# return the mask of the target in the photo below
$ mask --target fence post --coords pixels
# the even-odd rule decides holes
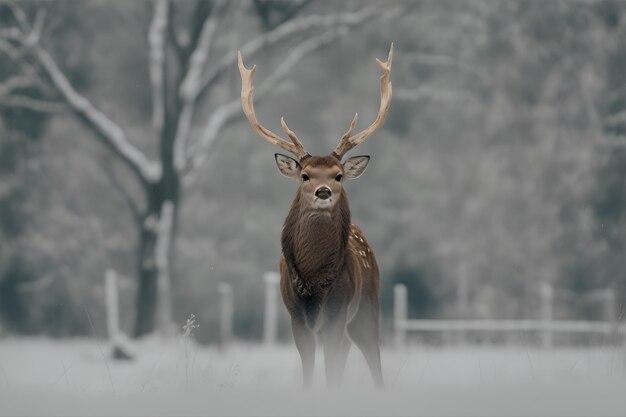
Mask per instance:
[[[279,274],[275,272],[266,272],[264,275],[265,297],[264,314],[264,326],[263,341],[265,345],[272,345],[276,343],[277,337],[278,307],[278,292]]]
[[[219,319],[220,343],[222,347],[230,343],[233,335],[234,307],[234,303],[232,286],[230,284],[223,282],[218,283],[219,301],[219,308],[220,312]]]
[[[611,323],[612,329],[609,335],[609,339],[610,343],[616,343],[618,340],[618,328],[616,299],[616,295],[614,289],[608,288],[604,290],[603,299],[604,297],[604,314],[606,322]]]
[[[604,303],[605,305],[604,310],[605,320],[612,323],[616,321],[617,317],[616,316],[616,298],[615,291],[612,289],[608,288],[604,290]]]
[[[469,313],[468,309],[469,283],[469,276],[467,266],[462,260],[464,253],[461,252],[459,262],[457,269],[457,292],[456,296],[457,320],[464,320],[468,319]],[[466,339],[466,331],[460,328],[453,336],[455,337],[456,344],[461,345],[465,343]],[[463,251],[462,247],[460,251]]]
[[[550,327],[550,322],[552,321],[553,305],[553,288],[549,283],[543,282],[540,287],[541,307],[541,319],[543,324],[543,328],[541,336],[542,346],[545,348],[551,348],[553,343],[552,334]]]
[[[112,269],[107,269],[105,273],[105,300],[106,306],[107,328],[109,340],[113,341],[117,339],[119,335],[119,310],[118,287],[118,280],[116,272]]]
[[[406,329],[405,325],[407,320],[407,290],[405,285],[401,284],[396,284],[394,287],[394,303],[393,308],[394,314],[393,318],[394,334],[394,341],[396,348],[401,348],[405,346],[406,338]]]

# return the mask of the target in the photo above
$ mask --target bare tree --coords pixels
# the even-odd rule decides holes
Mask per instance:
[[[149,73],[152,92],[152,126],[159,152],[158,159],[152,160],[133,144],[126,131],[77,90],[46,47],[45,30],[46,5],[34,10],[26,10],[23,3],[0,6],[13,24],[0,30],[0,53],[13,61],[20,72],[0,82],[0,106],[21,107],[40,112],[70,112],[120,161],[132,172],[143,190],[143,204],[139,204],[125,191],[125,198],[134,213],[139,237],[137,255],[137,310],[134,333],[137,337],[153,332],[156,328],[167,329],[172,323],[169,292],[172,246],[184,186],[206,159],[218,135],[229,123],[242,115],[238,96],[216,107],[200,128],[195,127],[197,107],[214,91],[219,79],[228,71],[236,71],[236,49],[222,56],[215,56],[216,37],[229,35],[225,20],[232,15],[233,2],[225,0],[199,1],[187,6],[194,9],[184,27],[176,27],[174,19],[179,3],[163,0],[153,2],[153,15],[148,32]],[[276,3],[285,10],[271,11],[268,2],[256,2],[256,9],[263,19],[266,30],[255,38],[241,44],[240,48],[246,57],[251,57],[272,46],[290,45],[283,58],[256,90],[257,101],[262,100],[302,58],[330,44],[353,28],[379,16],[384,5],[369,6],[353,12],[297,15],[308,2],[300,2],[297,7]],[[43,93],[37,96],[21,94],[23,86],[38,87]],[[123,189],[122,184],[116,180],[116,188]]]

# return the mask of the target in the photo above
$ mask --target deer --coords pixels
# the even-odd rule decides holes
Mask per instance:
[[[281,127],[289,141],[262,126],[255,116],[253,77],[257,68],[246,69],[239,50],[238,65],[242,81],[241,98],[243,111],[254,131],[266,141],[292,154],[296,158],[280,153],[275,153],[275,161],[279,171],[283,176],[297,180],[299,186],[284,223],[281,236],[282,253],[279,261],[281,298],[291,318],[291,327],[295,343],[301,359],[304,387],[311,387],[315,362],[316,336],[320,337],[323,347],[327,386],[332,387],[341,385],[348,353],[353,342],[362,352],[376,386],[383,387],[379,341],[380,273],[373,250],[359,226],[351,222],[351,214],[344,182],[361,177],[369,162],[370,156],[354,156],[342,161],[347,152],[358,146],[382,126],[390,107],[392,92],[390,77],[393,54],[393,43],[386,62],[376,59],[384,74],[380,77],[380,106],[374,122],[360,133],[352,135],[359,117],[356,113],[347,132],[342,136],[333,152],[324,156],[310,155],[296,135],[281,116]]]

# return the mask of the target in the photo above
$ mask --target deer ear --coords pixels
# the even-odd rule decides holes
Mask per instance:
[[[370,160],[370,156],[356,156],[348,159],[343,165],[344,173],[344,177],[347,179],[353,179],[357,178],[362,175],[366,168]]]
[[[291,178],[298,179],[299,169],[300,167],[298,162],[294,159],[288,156],[279,153],[275,153],[275,159],[276,163],[279,170],[282,175]]]

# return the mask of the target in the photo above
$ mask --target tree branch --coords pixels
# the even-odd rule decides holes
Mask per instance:
[[[319,27],[331,29],[319,35],[312,37],[291,49],[290,54],[274,72],[255,90],[255,96],[257,103],[282,80],[296,63],[305,56],[326,45],[352,28],[380,15],[381,10],[380,6],[371,6],[352,13],[335,13],[323,16],[314,15],[292,20],[282,24],[275,29],[249,42],[240,49],[248,56],[253,55],[265,47],[272,45],[289,38],[293,35]],[[205,126],[199,139],[191,146],[186,151],[185,163],[183,172],[187,183],[191,180],[191,173],[203,164],[210,149],[222,128],[240,114],[240,102],[239,98],[217,108],[212,114]],[[226,69],[235,64],[237,53],[233,51],[222,58],[203,79],[201,89],[197,94],[202,94],[219,76]],[[398,9],[386,10],[394,14]]]
[[[106,160],[106,157],[105,162],[103,169],[109,180],[109,181],[114,188],[119,191],[124,201],[130,209],[134,219],[140,222],[141,216],[141,211],[139,206],[133,198],[131,194],[124,186],[118,177],[116,169],[110,169],[111,161]]]
[[[165,76],[166,72],[165,67],[165,52],[166,45],[165,34],[168,24],[168,0],[158,0],[154,6],[154,15],[148,33],[150,64],[149,70],[152,90],[152,125],[160,137],[165,123],[166,109],[165,85],[166,81]]]
[[[37,80],[34,76],[19,75],[17,76],[13,76],[6,79],[0,83],[0,97],[9,95],[15,90],[25,88],[34,87],[38,85]]]
[[[299,2],[291,0],[286,2],[276,2],[272,0],[254,0],[253,3],[257,13],[261,17],[263,24],[266,30],[270,30],[283,23],[291,19],[309,4],[312,0],[303,0]],[[277,22],[272,22],[272,12],[275,11],[275,7],[277,12],[281,14]]]
[[[136,174],[143,183],[151,183],[157,181],[161,175],[161,167],[159,163],[150,161],[143,153],[129,142],[123,130],[98,109],[87,99],[77,92],[46,49],[40,44],[40,36],[43,25],[44,14],[42,10],[37,11],[33,28],[28,22],[26,14],[20,8],[13,4],[8,4],[21,30],[19,42],[28,49],[40,65],[43,71],[56,89],[63,97],[76,116],[92,130],[100,140],[125,162],[132,172]]]
[[[22,35],[19,29],[15,27],[11,27],[9,28],[4,28],[0,29],[0,38],[7,40],[10,40],[18,42],[22,40]]]
[[[181,57],[181,61],[186,61],[191,54],[196,48],[204,24],[211,11],[212,5],[210,1],[201,0],[197,0],[192,15],[192,20],[189,25],[189,30],[185,38],[179,40],[179,44],[182,50]]]
[[[35,29],[31,28],[24,11],[11,3],[9,6],[22,32],[20,42],[30,50],[57,91],[61,94],[76,116],[84,123],[95,132],[97,137],[125,162],[128,167],[145,183],[155,182],[161,177],[161,164],[149,160],[143,153],[129,142],[123,130],[99,110],[93,106],[91,102],[77,92],[47,51],[40,43],[40,31],[43,27],[43,13],[38,13],[35,22]],[[20,98],[17,104],[25,104],[34,109],[45,110],[41,103],[37,103],[28,98]],[[15,96],[11,99],[15,102]]]
[[[34,44],[33,52],[44,70],[56,88],[67,102],[77,117],[95,132],[99,139],[113,150],[143,182],[148,183],[156,182],[161,177],[161,165],[157,162],[150,161],[143,153],[129,142],[124,131],[89,101],[75,90],[48,52],[38,44]]]
[[[37,73],[37,71],[24,57],[28,54],[28,50],[21,45],[25,41],[22,36],[15,39],[4,37],[2,33],[0,33],[0,54],[3,54],[10,58],[16,64],[21,67],[25,74],[31,75]],[[19,48],[13,45],[10,40],[20,44]],[[17,28],[12,28],[10,30],[16,29]]]
[[[227,0],[216,0],[219,2],[214,5],[211,13],[204,22],[198,43],[191,54],[189,67],[181,85],[179,93],[183,101],[193,101],[197,97],[198,85],[203,70],[209,55],[212,44],[217,28],[220,16],[228,2]]]
[[[168,39],[172,46],[174,50],[179,61],[182,62],[185,56],[185,52],[183,46],[181,45],[180,40],[176,32],[176,29],[174,24],[175,18],[176,9],[172,3],[168,1],[169,18],[167,22],[167,31]]]
[[[19,49],[10,44],[6,39],[0,35],[0,51],[6,55],[14,61],[18,61],[21,59],[22,53]]]
[[[174,141],[174,165],[178,172],[182,172],[185,167],[185,148],[187,147],[189,139],[198,96],[200,78],[208,59],[215,34],[217,30],[219,19],[228,4],[227,0],[218,0],[218,3],[213,6],[211,13],[205,20],[200,36],[195,49],[191,54],[189,65],[187,72],[183,78],[178,92],[182,106],[179,115],[177,129]]]
[[[28,33],[32,30],[29,23],[26,15],[24,11],[16,6],[18,5],[12,3],[8,3],[7,5],[11,11],[17,23],[21,29],[24,33]]]
[[[382,9],[379,5],[364,8],[356,12],[350,13],[334,13],[326,15],[312,15],[285,22],[271,31],[257,37],[240,48],[242,52],[246,57],[250,57],[267,47],[278,43],[291,37],[316,28],[326,29],[343,25],[347,27],[354,27],[380,14]],[[237,57],[236,51],[232,51],[220,59],[202,78],[200,88],[198,95],[203,94],[219,77],[224,71],[230,68],[236,63]]]
[[[52,102],[21,95],[12,95],[0,97],[0,107],[17,108],[25,109],[45,113],[58,113],[66,111],[68,108],[65,103],[59,102]]]
[[[274,71],[255,90],[255,98],[256,104],[274,90],[277,84],[282,81],[295,65],[304,57],[330,44],[338,38],[348,33],[348,28],[344,26],[329,30],[319,35],[310,38],[291,49],[288,55]],[[222,128],[236,117],[241,115],[241,103],[239,98],[217,108],[212,114],[205,126],[200,137],[188,153],[187,174],[194,171],[203,164],[210,150]],[[187,183],[191,180],[186,178]]]
[[[432,66],[441,67],[457,67],[458,65],[457,61],[452,57],[447,55],[416,52],[417,53],[406,54],[404,59],[406,63],[415,63],[415,64]]]
[[[421,87],[413,89],[401,89],[394,91],[394,98],[399,101],[412,102],[418,102],[426,100],[432,100],[452,102],[458,102],[466,100],[475,100],[476,98],[470,93],[461,91],[459,92],[455,91],[435,89],[428,87]]]

